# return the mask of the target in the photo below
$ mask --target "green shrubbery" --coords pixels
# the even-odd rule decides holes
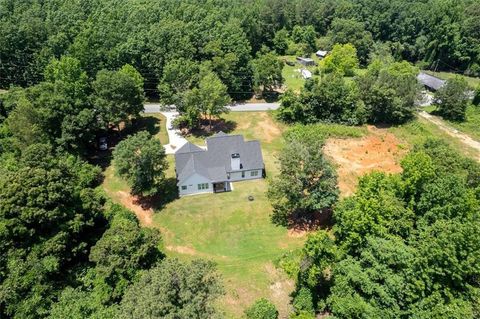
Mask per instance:
[[[472,160],[461,157],[439,141],[430,140],[408,156],[402,162],[403,172],[398,175],[387,175],[383,173],[372,173],[362,178],[354,196],[343,199],[336,207],[333,215],[335,222],[332,235],[323,230],[309,237],[305,245],[293,304],[299,314],[310,310],[310,301],[317,312],[326,311],[335,317],[346,318],[368,317],[373,318],[397,318],[403,316],[421,318],[475,318],[480,315],[477,304],[480,285],[475,279],[480,273],[480,251],[476,243],[480,240],[480,165]]]

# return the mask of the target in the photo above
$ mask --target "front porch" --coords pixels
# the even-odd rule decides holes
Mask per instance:
[[[231,183],[227,181],[223,182],[221,182],[213,183],[213,189],[214,193],[217,193],[228,192],[232,190],[231,187]]]

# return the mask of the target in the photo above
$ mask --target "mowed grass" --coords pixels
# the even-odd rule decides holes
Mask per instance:
[[[295,63],[295,65],[291,66],[285,63],[282,71],[282,75],[284,79],[284,84],[286,89],[290,89],[296,92],[300,92],[301,88],[304,86],[305,80],[302,76],[300,69],[305,69],[309,70],[312,74],[312,78],[317,78],[320,76],[313,73],[319,67],[315,66],[304,66],[298,63],[295,56],[284,56],[280,58],[284,61],[289,61]],[[319,59],[315,57],[312,57],[316,63],[319,63]]]
[[[479,87],[480,83],[480,78],[476,77],[471,77],[454,73],[448,72],[437,72],[426,70],[425,73],[435,76],[442,79],[447,80],[456,76],[460,76],[467,80],[468,84],[473,88]]]
[[[160,113],[147,113],[149,114],[144,113],[138,121],[138,130],[146,130],[151,133],[154,137],[159,139],[162,144],[168,144],[169,142],[168,134],[166,128],[166,117]]]
[[[309,70],[312,74],[312,79],[321,78],[318,65],[321,60],[312,53],[311,57],[317,64],[317,66],[310,66],[306,67],[298,63],[295,56],[283,56],[280,58],[284,61],[290,61],[295,63],[294,67],[286,64],[285,63],[282,71],[282,75],[284,79],[284,85],[286,89],[291,89],[296,92],[299,93],[303,87],[306,80],[302,76],[300,70],[305,69]],[[355,76],[360,76],[365,74],[367,70],[365,69],[355,69]],[[354,80],[354,77],[345,77],[346,82],[350,82]]]
[[[270,219],[272,208],[267,198],[267,180],[254,180],[234,183],[234,190],[228,193],[187,196],[175,200],[154,215],[154,225],[161,229],[166,255],[185,260],[200,258],[211,260],[217,263],[219,271],[223,277],[227,295],[219,301],[219,305],[228,318],[238,318],[242,316],[244,309],[258,298],[264,297],[273,301],[285,317],[289,311],[289,294],[293,288],[293,282],[284,274],[273,266],[274,261],[286,252],[301,248],[306,237],[290,237],[286,228],[273,225]],[[275,157],[282,147],[281,135],[286,127],[274,121],[272,114],[267,112],[232,112],[224,116],[225,120],[236,122],[235,129],[228,134],[242,134],[246,140],[259,139],[261,144],[268,179],[278,172]],[[204,145],[204,139],[200,137],[188,137],[190,141],[200,145]],[[249,195],[254,197],[253,201],[248,200]],[[173,170],[167,174],[173,176]]]

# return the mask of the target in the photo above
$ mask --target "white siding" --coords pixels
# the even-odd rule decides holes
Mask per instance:
[[[178,186],[180,196],[192,194],[211,193],[213,192],[213,186],[211,182],[206,178],[198,174],[192,174],[185,182]],[[199,190],[198,188],[198,184],[202,184],[203,183],[207,183],[208,185],[208,189]],[[182,186],[186,186],[187,188],[186,190],[182,190]]]
[[[245,180],[258,179],[263,178],[262,173],[263,170],[261,169],[257,169],[259,170],[252,170],[244,171],[244,177],[242,177],[242,172],[234,172],[230,173],[230,181],[240,181]],[[257,172],[257,175],[255,176],[251,176],[251,172]]]

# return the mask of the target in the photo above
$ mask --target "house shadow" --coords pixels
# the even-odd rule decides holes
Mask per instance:
[[[179,198],[177,183],[176,178],[166,178],[164,186],[161,192],[155,195],[146,197],[138,197],[134,203],[139,205],[145,210],[151,209],[155,211],[158,211],[162,209],[169,203]]]
[[[197,137],[205,138],[213,135],[216,133],[221,131],[228,134],[236,129],[237,123],[233,121],[220,118],[221,119],[216,119],[212,120],[211,128],[208,120],[202,120],[202,121],[199,127],[191,130],[189,132],[192,136]]]
[[[320,229],[330,229],[333,225],[333,209],[326,209],[314,213],[306,214],[299,214],[294,216],[289,219],[288,224],[288,228],[295,231],[301,232],[306,231],[306,232],[313,231]]]

